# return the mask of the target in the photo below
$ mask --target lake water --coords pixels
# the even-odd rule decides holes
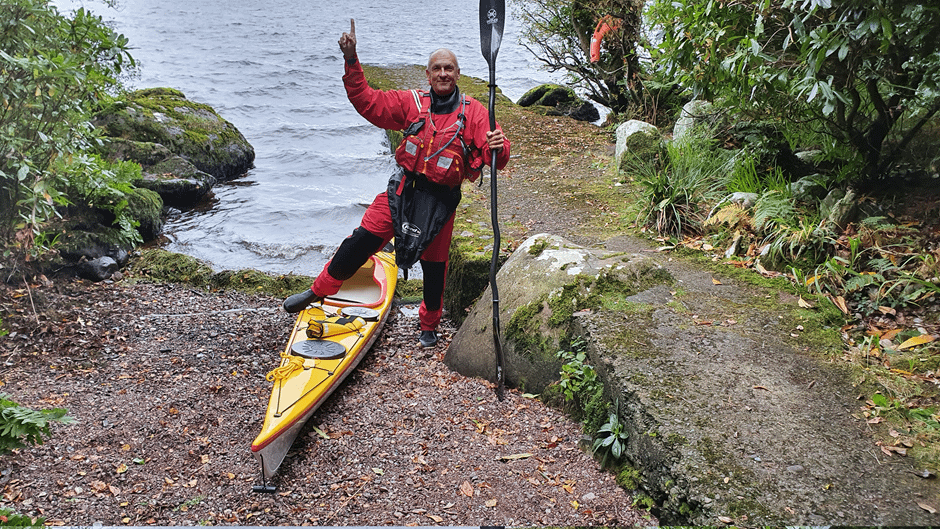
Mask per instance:
[[[238,128],[256,150],[255,166],[245,177],[216,186],[210,203],[196,210],[171,215],[166,226],[167,249],[203,259],[218,270],[248,268],[277,273],[316,274],[342,240],[357,226],[365,207],[385,186],[393,167],[382,132],[358,115],[346,98],[342,83],[343,61],[337,43],[342,32],[349,30],[349,18],[355,18],[360,61],[378,65],[424,64],[431,50],[447,46],[457,54],[463,74],[488,80],[488,67],[480,50],[478,0],[458,0],[402,3],[355,0],[340,2],[269,0],[164,0],[160,2],[125,0],[117,10],[86,2],[86,7],[114,21],[116,30],[129,38],[140,72],[129,84],[136,88],[167,86],[181,90],[191,100],[209,104]],[[518,41],[520,25],[509,4],[504,37],[497,59],[497,86],[514,101],[533,86],[560,78],[540,69],[538,61]],[[55,3],[64,11],[82,4],[64,0]]]

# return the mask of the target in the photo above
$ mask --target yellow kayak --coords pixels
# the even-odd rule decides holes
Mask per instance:
[[[373,256],[353,277],[344,282],[342,289],[335,295],[299,313],[288,344],[281,356],[280,366],[269,373],[267,378],[273,385],[262,429],[251,445],[251,451],[261,465],[263,480],[274,475],[303,426],[311,415],[356,367],[377,337],[389,314],[396,286],[398,273],[394,254],[383,251]],[[254,489],[268,493],[274,490],[266,485]]]

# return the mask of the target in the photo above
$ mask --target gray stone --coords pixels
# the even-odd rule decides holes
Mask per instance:
[[[858,205],[854,191],[850,190],[844,191],[837,189],[829,193],[823,201],[820,208],[820,213],[828,220],[826,221],[840,229],[844,229],[848,224],[857,220],[858,212]]]
[[[710,102],[702,100],[693,100],[684,105],[677,120],[673,130],[673,138],[677,140],[685,136],[694,128],[701,125],[714,123],[717,113],[714,105]]]
[[[623,163],[624,157],[628,152],[643,157],[649,150],[652,143],[659,144],[662,139],[659,129],[653,125],[639,120],[629,120],[619,125],[616,130],[616,139],[615,160],[618,167]]]
[[[201,171],[186,159],[179,156],[173,156],[155,165],[146,168],[141,179],[132,182],[135,186],[151,190],[159,194],[166,206],[182,209],[189,209],[196,205],[210,192],[217,181],[212,175]]]
[[[497,276],[497,286],[501,287],[499,304],[502,347],[505,357],[505,375],[507,384],[514,387],[522,387],[531,392],[539,392],[559,377],[560,361],[555,355],[561,337],[567,333],[567,326],[558,323],[570,320],[571,316],[591,293],[591,288],[600,276],[610,281],[642,282],[654,277],[659,269],[651,264],[648,258],[640,255],[605,257],[606,252],[580,247],[558,236],[539,234],[524,241],[503,265]],[[495,350],[492,328],[492,294],[489,286],[457,332],[445,355],[444,362],[458,373],[495,380],[496,367]],[[528,340],[537,335],[537,346]]]
[[[735,192],[730,195],[728,200],[732,203],[746,209],[752,208],[760,197],[760,195],[756,193],[742,192]]]
[[[802,178],[790,184],[790,191],[793,197],[798,201],[807,202],[815,199],[819,199],[824,197],[826,193],[826,188],[818,182],[822,179],[821,175],[816,174]]]
[[[110,257],[105,256],[96,259],[82,262],[77,265],[77,272],[80,277],[96,282],[103,281],[110,278],[114,272],[118,271],[119,267],[117,262]]]
[[[550,83],[535,87],[519,98],[517,104],[524,107],[537,106],[547,107],[546,115],[561,116],[566,116],[576,120],[592,122],[600,119],[599,111],[593,104],[577,96],[573,89],[564,86]]]

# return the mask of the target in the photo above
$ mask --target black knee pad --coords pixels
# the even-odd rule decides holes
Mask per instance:
[[[360,225],[341,244],[334,255],[328,268],[328,273],[335,279],[344,281],[352,277],[371,256],[381,249],[385,242],[383,238],[371,233]]]

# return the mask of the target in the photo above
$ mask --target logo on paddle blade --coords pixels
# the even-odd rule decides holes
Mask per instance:
[[[487,23],[491,25],[498,24],[499,21],[499,17],[496,9],[489,9],[487,13]]]

